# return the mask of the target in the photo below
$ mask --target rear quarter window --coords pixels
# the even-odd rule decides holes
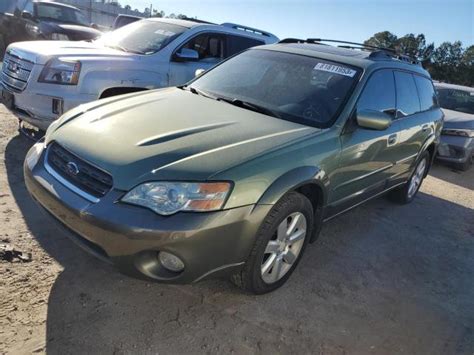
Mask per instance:
[[[420,101],[421,111],[426,111],[438,107],[438,103],[436,94],[432,83],[429,79],[416,75],[414,75],[415,81],[418,91]]]
[[[250,38],[234,35],[228,35],[227,46],[227,57],[231,56],[238,53],[242,52],[242,51],[252,47],[261,45],[266,44],[262,41]]]

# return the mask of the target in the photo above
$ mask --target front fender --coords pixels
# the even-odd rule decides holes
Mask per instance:
[[[109,70],[97,71],[87,71],[81,81],[81,93],[96,95],[98,98],[106,89],[123,87],[132,88],[154,89],[166,87],[168,83],[168,78],[166,73],[162,73],[147,71],[121,70]]]
[[[325,205],[327,200],[326,185],[327,187],[327,177],[325,173],[321,168],[313,166],[303,166],[289,171],[277,178],[267,189],[258,201],[258,204],[275,204],[286,193],[307,184],[314,184],[321,188],[323,198],[322,204]]]

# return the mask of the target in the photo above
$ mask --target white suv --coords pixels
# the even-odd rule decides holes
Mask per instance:
[[[279,38],[267,32],[239,25],[228,23],[218,25],[196,20],[156,19],[141,20],[104,35],[93,42],[43,41],[13,43],[7,48],[2,71],[0,85],[2,102],[19,118],[20,122],[25,121],[42,130],[63,113],[81,104],[103,98],[136,91],[180,85],[185,83],[194,77],[197,70],[206,70],[228,57],[250,47],[277,42]]]

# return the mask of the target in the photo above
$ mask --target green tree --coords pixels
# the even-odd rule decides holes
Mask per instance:
[[[388,31],[382,31],[384,32],[379,32],[374,34],[374,35],[364,42],[364,44],[371,46],[379,47],[384,48],[389,48],[394,49],[398,39],[396,35]]]

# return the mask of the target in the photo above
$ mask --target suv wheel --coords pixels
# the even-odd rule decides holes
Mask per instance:
[[[290,276],[298,263],[312,234],[314,219],[314,214],[311,202],[304,196],[295,192],[291,192],[283,197],[273,208],[264,220],[256,238],[255,244],[242,271],[232,277],[232,281],[238,286],[244,290],[258,294],[270,292],[282,286]]]
[[[428,152],[424,152],[418,162],[407,183],[400,187],[391,191],[390,195],[391,199],[398,203],[405,204],[409,203],[413,200],[417,193],[425,177],[429,164],[429,159],[430,157]]]

